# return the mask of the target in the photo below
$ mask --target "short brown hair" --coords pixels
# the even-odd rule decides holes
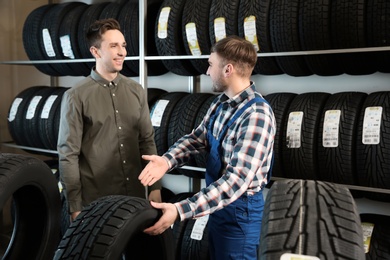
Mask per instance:
[[[252,43],[244,39],[234,35],[232,35],[222,39],[215,43],[213,47],[211,48],[211,52],[218,54],[218,56],[222,58],[222,65],[224,66],[229,63],[235,65],[237,70],[241,76],[250,76],[257,61],[257,53]]]
[[[111,30],[119,30],[120,32],[120,25],[118,21],[112,18],[108,18],[108,19],[97,20],[93,23],[90,26],[88,30],[86,35],[89,46],[94,46],[99,48],[102,40],[102,36],[106,31]]]

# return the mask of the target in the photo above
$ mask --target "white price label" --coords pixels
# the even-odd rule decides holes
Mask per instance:
[[[329,110],[325,112],[325,114],[323,126],[323,136],[322,141],[323,147],[331,148],[334,147],[338,147],[339,141],[339,130],[341,111],[339,110]]]
[[[15,98],[15,99],[12,104],[11,107],[9,114],[8,121],[11,122],[15,119],[18,109],[18,108],[20,104],[23,100],[22,98]]]
[[[55,57],[55,52],[53,46],[52,41],[49,30],[46,28],[42,30],[42,34],[44,46],[46,53],[48,56],[49,57]]]
[[[287,141],[287,147],[290,148],[300,148],[301,144],[301,130],[303,118],[304,113],[302,111],[298,111],[296,112],[291,112],[289,115],[287,127],[287,131],[286,135]]]
[[[365,110],[363,124],[362,143],[368,145],[372,145],[379,144],[380,140],[380,132],[382,113],[383,108],[381,107],[367,107]]]
[[[196,220],[191,233],[190,238],[196,240],[202,240],[204,232],[204,230],[206,227],[209,218],[209,214],[204,216],[197,219]]]
[[[195,23],[189,23],[185,25],[186,32],[186,36],[188,45],[192,55],[201,55],[201,51],[199,45],[197,36],[196,25]]]
[[[52,106],[55,100],[57,99],[58,95],[51,95],[46,101],[42,110],[41,114],[41,118],[44,119],[48,119]]]
[[[223,17],[219,17],[214,20],[214,31],[216,42],[217,42],[222,39],[226,37],[226,33],[225,18]]]
[[[252,43],[254,46],[257,53],[259,50],[259,46],[257,37],[256,24],[256,17],[254,16],[249,16],[244,19],[244,31],[245,39]]]
[[[158,34],[157,32],[158,38],[163,39],[167,38],[168,22],[170,12],[171,8],[169,7],[165,7],[161,10],[158,22]]]
[[[151,112],[151,121],[153,126],[156,127],[160,127],[161,125],[161,121],[164,114],[165,109],[169,102],[169,100],[158,100]]]
[[[32,119],[34,117],[37,106],[39,103],[42,97],[43,96],[34,96],[30,102],[29,106],[28,107],[26,115],[26,119]]]

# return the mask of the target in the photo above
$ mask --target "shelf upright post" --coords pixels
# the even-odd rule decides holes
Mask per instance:
[[[147,0],[140,0],[139,3],[139,78],[140,82],[139,82],[144,89],[147,90],[147,65],[145,59],[146,41],[145,41],[147,18]]]

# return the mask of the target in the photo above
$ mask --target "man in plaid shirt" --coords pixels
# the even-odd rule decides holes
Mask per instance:
[[[143,185],[151,185],[161,178],[166,172],[176,167],[184,165],[191,156],[205,150],[209,151],[205,176],[207,185],[192,197],[176,203],[157,203],[151,202],[152,206],[163,211],[162,217],[151,227],[147,228],[144,232],[151,235],[160,234],[172,225],[176,219],[184,220],[191,218],[197,218],[210,214],[208,223],[209,233],[209,246],[211,259],[257,259],[257,250],[259,245],[262,216],[264,203],[262,189],[269,182],[273,158],[273,149],[276,127],[274,115],[272,109],[269,105],[256,90],[254,84],[250,79],[251,74],[257,60],[256,50],[250,42],[236,36],[229,36],[219,41],[213,46],[209,60],[209,67],[207,73],[211,78],[213,83],[213,92],[224,92],[215,99],[201,124],[189,134],[180,139],[162,156],[144,155],[143,158],[150,161],[141,173],[139,179]]]

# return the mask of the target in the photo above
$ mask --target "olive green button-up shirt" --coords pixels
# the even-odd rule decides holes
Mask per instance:
[[[61,105],[61,116],[58,142],[59,168],[62,182],[67,196],[70,212],[79,211],[91,202],[103,196],[110,195],[125,195],[141,197],[145,197],[145,189],[137,178],[146,163],[140,156],[144,154],[157,154],[154,139],[154,131],[151,123],[146,92],[138,83],[119,74],[112,82],[103,79],[96,71],[92,70],[91,75],[76,86],[65,92]],[[160,189],[162,184],[158,183],[149,190]]]

